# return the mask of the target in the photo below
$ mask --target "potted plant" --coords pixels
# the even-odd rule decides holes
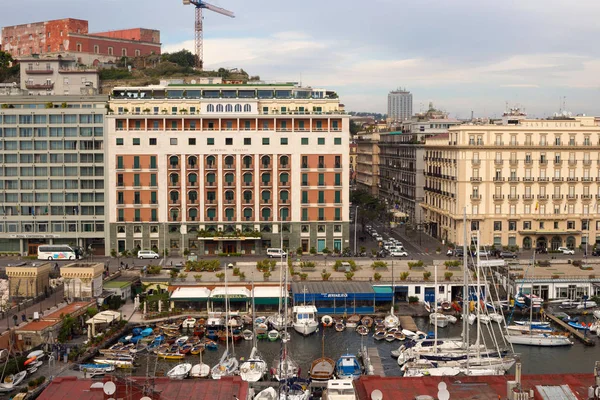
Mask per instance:
[[[270,276],[271,276],[271,274],[270,270],[267,270],[263,272],[263,276],[265,281],[268,281]]]
[[[410,274],[410,272],[406,271],[405,271],[400,274],[400,279],[403,281],[407,280],[407,279]]]
[[[202,278],[202,274],[196,274],[195,273],[194,278],[196,282],[200,282]]]
[[[453,273],[451,272],[445,272],[444,275],[445,280],[450,281],[453,275]]]
[[[221,272],[222,273],[216,273],[216,275],[215,275],[220,281],[224,281],[225,273]]]
[[[352,280],[353,276],[354,276],[354,272],[346,272],[345,275],[347,280]]]
[[[240,268],[239,267],[235,267],[233,270],[233,276],[239,276],[240,272]]]
[[[425,271],[424,273],[423,271],[423,276],[425,281],[429,280],[429,279],[431,276],[432,275],[430,271]]]
[[[324,269],[323,269],[321,274],[323,282],[324,281],[328,281],[328,280],[331,275],[332,274],[326,271],[328,270]]]
[[[373,277],[375,281],[380,281],[382,277],[382,275],[381,274],[376,272]]]
[[[238,277],[240,278],[240,282],[241,281],[245,280],[245,272],[239,272]]]
[[[304,281],[307,279],[308,275],[307,273],[300,273],[299,275],[301,280]]]
[[[311,247],[310,250],[310,254],[312,255],[316,255],[317,253],[316,249],[315,247]]]
[[[438,246],[436,249],[436,253],[438,256],[441,252],[441,248]]]

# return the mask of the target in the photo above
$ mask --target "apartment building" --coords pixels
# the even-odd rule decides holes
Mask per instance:
[[[78,65],[74,57],[34,56],[19,59],[20,65],[21,88],[27,90],[29,95],[93,95],[98,93],[99,85],[99,73],[97,69]]]
[[[542,120],[527,119],[517,109],[505,114],[502,125],[463,125],[450,128],[448,133],[429,138],[425,146],[425,195],[424,212],[432,235],[459,244],[463,243],[463,210],[467,209],[468,231],[480,230],[482,244],[500,246],[517,246],[521,248],[543,247],[553,249],[563,246],[572,248],[600,242],[600,217],[598,213],[598,202],[600,198],[600,126],[594,117],[559,118]]]
[[[411,92],[404,89],[398,89],[388,93],[388,111],[387,115],[388,121],[393,122],[403,121],[411,118],[413,114],[413,100]]]
[[[359,190],[365,191],[376,197],[379,195],[379,186],[380,188],[379,178],[380,174],[379,169],[379,156],[380,152],[379,145],[380,133],[369,133],[361,132],[356,138],[356,156],[355,160],[356,164],[356,185]]]
[[[110,114],[107,118],[110,146],[108,179],[110,203],[117,205],[109,211],[110,248],[118,251],[134,249],[167,249],[171,254],[189,251],[200,255],[226,253],[260,254],[270,247],[280,247],[280,240],[287,249],[341,250],[348,246],[349,158],[349,121],[334,91],[301,87],[292,83],[277,84],[218,84],[170,85],[114,89],[110,102]]]
[[[104,254],[105,220],[105,168],[104,118],[107,96],[0,96],[0,216],[0,251],[14,252],[35,255],[40,244],[69,244],[90,247],[97,253]]]
[[[380,185],[379,196],[404,215],[410,223],[419,224],[424,222],[421,205],[424,200],[424,185],[425,181],[424,170],[425,142],[427,138],[447,132],[451,126],[460,125],[460,121],[448,117],[448,114],[435,109],[430,102],[428,112],[417,114],[410,119],[397,125],[397,130],[380,134],[379,175]]]

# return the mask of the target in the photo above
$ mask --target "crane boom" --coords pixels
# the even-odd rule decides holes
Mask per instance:
[[[192,4],[196,7],[195,14],[195,45],[196,67],[202,70],[203,64],[203,16],[202,9],[206,9],[217,13],[223,15],[233,18],[235,17],[234,13],[223,8],[212,5],[201,0],[183,0],[183,5],[188,5]]]

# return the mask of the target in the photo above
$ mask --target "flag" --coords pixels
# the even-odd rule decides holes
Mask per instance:
[[[535,211],[538,211],[539,206],[539,202],[536,202],[535,209]]]
[[[33,207],[30,207],[30,211],[32,216],[35,216],[35,207],[31,206]]]
[[[20,213],[20,207],[18,204],[16,207],[17,213]]]
[[[565,204],[563,210],[565,213],[567,209],[567,204]]]
[[[44,215],[48,215],[48,208],[46,205],[45,209],[44,213],[46,214]]]

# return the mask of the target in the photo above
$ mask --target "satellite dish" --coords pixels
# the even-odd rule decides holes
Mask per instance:
[[[383,399],[383,395],[381,391],[377,389],[371,392],[371,400],[381,400]]]
[[[114,394],[116,390],[116,386],[114,382],[110,381],[104,384],[104,392],[106,395],[110,395]]]
[[[116,400],[113,398],[108,398],[110,399],[106,399],[109,400]]]
[[[94,382],[90,387],[90,389],[102,389],[104,388],[104,384],[101,382]]]
[[[438,391],[443,391],[447,389],[447,384],[444,382],[439,382],[438,387]]]
[[[449,391],[445,390],[440,390],[438,393],[438,400],[449,400],[450,396],[450,395]]]
[[[191,82],[191,84],[195,84],[198,82],[195,80],[191,80],[190,84]],[[142,400],[152,400],[148,397],[144,397],[146,398],[139,399]]]
[[[140,399],[141,400],[152,400],[150,397],[146,396],[145,396]]]

